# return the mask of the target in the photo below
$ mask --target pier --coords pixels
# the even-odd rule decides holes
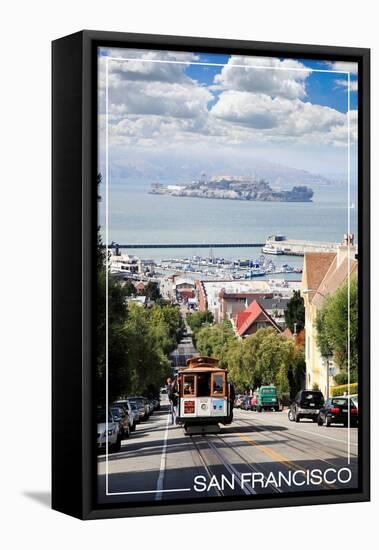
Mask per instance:
[[[273,235],[268,237],[265,243],[176,243],[124,244],[120,244],[112,242],[108,247],[110,249],[115,249],[117,254],[118,249],[209,249],[232,248],[260,248],[264,254],[273,255],[303,256],[307,252],[336,252],[340,243],[332,242],[322,242],[288,239],[282,235]],[[354,242],[352,236],[351,244]]]
[[[205,248],[246,248],[263,247],[265,243],[190,243],[186,244],[182,243],[176,244],[122,244],[112,243],[107,247],[110,249],[172,249]]]

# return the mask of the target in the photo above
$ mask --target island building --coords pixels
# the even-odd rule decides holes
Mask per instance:
[[[345,235],[343,243],[338,246],[335,252],[307,252],[304,257],[304,267],[302,279],[302,292],[305,308],[305,349],[306,371],[306,385],[307,389],[318,387],[326,398],[330,392],[330,388],[335,385],[334,376],[340,371],[333,361],[333,357],[322,357],[317,344],[316,318],[318,312],[322,307],[327,297],[332,294],[352,275],[358,272],[357,250],[353,235]]]

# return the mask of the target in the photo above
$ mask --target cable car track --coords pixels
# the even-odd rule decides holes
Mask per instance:
[[[310,447],[315,450],[316,453],[320,451],[320,447],[311,441],[307,439],[307,441],[302,440],[300,436],[295,435],[293,434],[286,434],[286,446],[298,451],[304,453],[304,446],[302,448],[299,444],[301,440],[303,444],[305,444],[308,448]],[[252,428],[252,431],[256,433],[260,433],[272,441],[276,441],[275,437],[271,435],[271,432],[266,431],[263,427],[251,424],[248,420],[241,419],[234,421],[237,423],[242,423],[243,425],[247,425]],[[333,459],[342,460],[346,458],[346,457],[336,453],[333,450]],[[314,459],[324,462],[330,466],[335,466],[334,463],[324,458],[320,458]]]
[[[255,495],[256,491],[248,486],[241,486],[241,475],[232,463],[231,464],[209,438],[212,436],[205,435],[197,436],[191,435],[190,439],[194,445],[200,457],[202,463],[205,468],[210,481],[215,476],[220,479],[220,473],[212,472],[212,465],[215,469],[219,464],[209,465],[208,461],[204,456],[204,451],[199,446],[199,441],[195,440],[195,438],[201,438],[201,442],[205,442],[208,447],[218,459],[228,474],[234,476],[241,487],[241,489],[246,495]],[[226,496],[225,491],[216,487],[213,487],[216,492],[219,496]]]
[[[244,466],[254,473],[259,473],[267,476],[267,472],[252,465],[240,452],[235,449],[233,445],[229,443],[219,435],[211,434],[213,435],[191,435],[190,440],[193,444],[200,457],[200,459],[210,479],[216,474],[212,471],[212,467],[208,464],[208,460],[204,456],[204,450],[199,448],[199,440],[194,438],[201,438],[200,441],[206,443],[208,449],[210,449],[217,458],[228,473],[233,475],[238,483],[242,491],[247,495],[255,495],[259,493],[249,484],[247,482],[242,485],[241,480],[241,474],[244,472],[239,472],[235,466],[227,459],[220,448],[211,440],[215,439],[223,444],[223,446],[229,449],[238,456],[239,460],[242,460]],[[283,492],[280,488],[273,486],[269,488],[274,492],[279,493]],[[220,489],[214,488],[219,496],[225,496],[225,492]]]
[[[187,441],[191,441],[195,448],[197,452],[203,467],[206,470],[209,480],[211,479],[213,475],[208,464],[206,459],[204,458],[203,454],[194,438],[195,437],[197,437],[191,435]],[[224,492],[214,486],[214,489],[218,496],[224,496]]]
[[[265,431],[265,429],[259,426],[253,425],[247,420],[239,419],[241,420],[235,420],[235,423],[239,423],[238,422],[253,428],[253,432],[257,433],[261,433],[271,441],[277,441],[274,437],[270,436],[270,432]],[[336,468],[336,464],[326,459],[319,457],[311,459],[313,460],[325,463],[329,467]],[[304,448],[300,448],[300,446],[288,443],[288,440],[285,445],[303,453],[304,453]],[[332,489],[336,489],[340,488],[337,485],[333,484],[326,485],[325,483],[320,484],[323,488],[328,490]],[[307,444],[317,451],[319,451],[319,446],[308,442],[307,439]],[[332,458],[341,459],[345,459],[347,457],[337,456]],[[304,467],[300,465],[299,468],[304,470]],[[298,466],[293,462],[294,467]],[[290,440],[294,441],[293,436]],[[292,463],[292,459],[288,462]]]
[[[251,464],[243,455],[243,454],[236,450],[234,446],[219,435],[214,436],[217,437],[223,444],[234,452],[239,458],[243,460],[243,461],[253,473],[260,473],[266,475],[262,468],[261,470]],[[274,486],[270,487],[276,492],[280,493],[284,492],[281,489]],[[254,491],[254,494],[258,494],[256,493],[258,492],[253,489],[251,490]]]

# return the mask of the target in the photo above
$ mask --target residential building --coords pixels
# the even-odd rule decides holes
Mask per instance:
[[[261,328],[272,328],[279,333],[281,332],[279,327],[263,307],[255,300],[243,311],[237,313],[234,325],[236,333],[241,339],[254,333]]]
[[[251,280],[202,280],[196,281],[196,294],[199,310],[203,311],[207,309],[211,311],[216,322],[222,321],[225,317],[230,319],[235,317],[238,312],[244,309],[255,299],[261,302],[261,304],[270,314],[277,315],[278,321],[281,322],[286,304],[283,300],[288,301],[292,296],[294,290],[300,290],[301,286],[301,281],[290,281],[282,279],[255,279]],[[263,299],[272,301],[263,302]]]
[[[139,257],[130,254],[124,253],[120,253],[117,248],[115,252],[111,252],[109,261],[110,267],[110,271],[115,274],[119,273],[132,274],[141,274],[143,270],[142,269],[142,263]]]
[[[189,277],[185,277],[181,274],[175,273],[177,274],[170,275],[161,279],[160,284],[160,291],[162,296],[166,299],[174,301],[175,300],[186,300],[195,298],[195,280]]]
[[[253,293],[227,293],[223,288],[219,295],[219,313],[220,319],[234,320],[236,316],[239,312],[243,311],[255,300],[264,308],[271,317],[273,317],[276,323],[283,328],[285,324],[284,313],[288,305],[289,297],[283,297],[277,293],[271,292],[262,293],[257,292]]]
[[[338,373],[338,369],[334,363],[332,357],[322,357],[317,344],[317,331],[315,325],[318,311],[322,308],[326,298],[337,290],[346,281],[348,277],[357,272],[358,264],[356,257],[357,248],[353,243],[353,236],[345,236],[344,242],[338,246],[336,252],[309,252],[304,255],[304,267],[302,281],[302,294],[304,298],[305,312],[305,349],[306,371],[306,386],[310,389],[317,387],[322,391],[325,397],[330,393],[330,389],[335,383],[333,377]]]

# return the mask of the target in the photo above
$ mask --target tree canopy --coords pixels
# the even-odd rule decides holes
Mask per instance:
[[[105,260],[105,249],[98,231],[97,250],[97,321],[96,325],[97,339],[96,376],[97,401],[99,405],[105,402],[106,380],[106,350],[108,359],[108,397],[110,401],[131,393],[149,394],[157,391],[170,370],[168,354],[176,348],[184,331],[184,325],[179,308],[163,301],[157,303],[150,308],[145,308],[137,304],[127,304],[126,298],[133,294],[132,283],[123,285],[111,274]],[[152,299],[159,295],[158,285],[148,283],[146,287],[148,296]],[[106,307],[106,288],[108,284],[108,302]]]
[[[242,340],[237,338],[229,321],[225,321],[222,323],[201,328],[197,334],[197,349],[202,354],[212,356],[219,359],[221,367],[228,368],[230,379],[238,389],[243,390],[251,388],[256,388],[263,384],[275,384],[280,394],[289,392],[292,396],[300,389],[305,367],[304,354],[294,342],[282,336],[270,328],[262,329]]]
[[[357,278],[354,274],[350,281],[350,297],[349,294],[349,283],[347,281],[325,300],[322,309],[318,312],[316,320],[317,342],[319,348],[322,355],[333,355],[334,360],[341,369],[347,369],[349,356],[350,354],[350,366],[353,372],[357,370],[358,362],[358,283]]]
[[[212,324],[214,319],[212,313],[208,310],[203,311],[197,311],[187,315],[186,319],[188,324],[193,332],[195,332],[200,329],[203,325],[208,324]]]

